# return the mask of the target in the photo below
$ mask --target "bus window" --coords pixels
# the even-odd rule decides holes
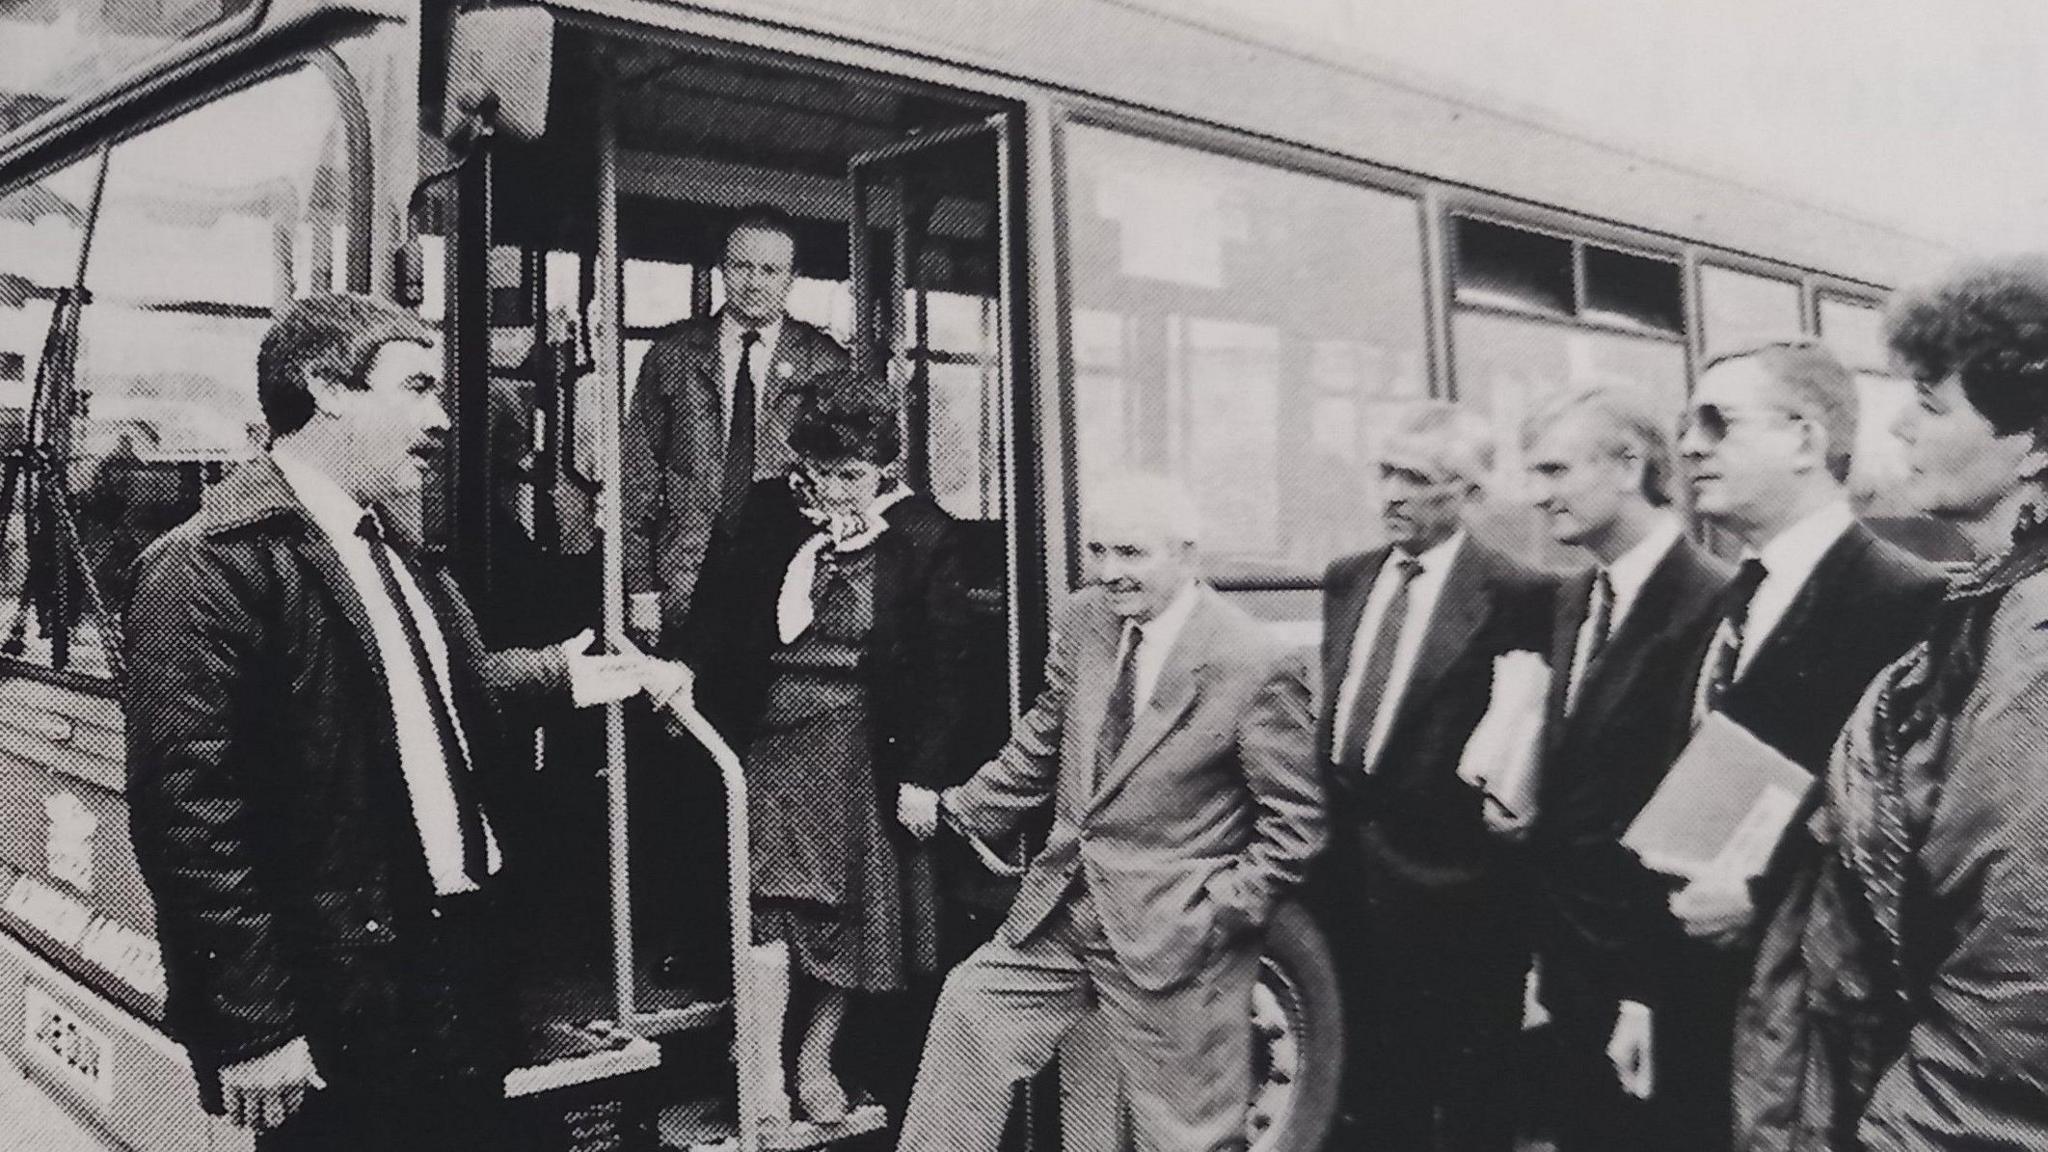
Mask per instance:
[[[146,545],[195,511],[204,486],[259,449],[266,434],[254,387],[256,351],[274,305],[295,295],[342,286],[356,236],[351,230],[361,174],[352,172],[339,96],[324,71],[308,66],[273,77],[114,145],[91,241],[71,416],[53,427],[59,466],[72,497],[79,556],[61,563],[80,566],[109,612],[125,598],[129,568]],[[78,587],[61,615],[52,604],[23,606],[24,584],[36,562],[57,564],[60,535],[27,523],[16,507],[7,525],[7,554],[18,558],[33,527],[31,564],[8,563],[0,590],[0,627],[22,628],[20,657],[45,667],[57,664],[54,631],[68,628],[68,671],[100,676],[109,672],[108,643]],[[55,197],[26,225],[31,244],[0,243],[0,276],[27,280],[38,299],[70,285],[98,166],[96,159],[73,166],[28,191]],[[9,428],[24,426],[42,335],[15,319],[7,325],[9,345],[26,340],[24,377],[0,393],[0,414]],[[261,148],[222,146],[252,140],[265,142]],[[14,229],[21,211],[0,211]]]
[[[1206,517],[1208,576],[1223,588],[1300,588],[1336,556],[1374,542],[1378,519],[1369,513],[1371,435],[1387,407],[1429,394],[1420,205],[1402,196],[1078,123],[1067,132],[1073,287],[1074,425],[1081,511],[1086,517],[1089,475],[1134,467],[1184,477]]]
[[[1711,263],[1701,263],[1699,271],[1703,350],[1706,360],[1744,347],[1761,340],[1802,332],[1800,287],[1796,282],[1734,270]]]
[[[1482,511],[1482,529],[1503,547],[1551,566],[1569,566],[1580,558],[1554,545],[1516,494],[1522,468],[1520,431],[1523,420],[1550,397],[1575,388],[1609,386],[1647,394],[1657,409],[1678,416],[1687,388],[1685,349],[1676,341],[1648,339],[1545,321],[1525,320],[1505,315],[1475,311],[1456,314],[1453,325],[1454,361],[1459,399],[1475,403],[1493,424],[1497,440],[1495,470],[1502,483]]]
[[[56,103],[87,95],[180,42],[195,41],[241,17],[254,14],[255,0],[203,0],[172,4],[103,4],[96,0],[16,0],[0,7],[0,135],[32,120]]]
[[[1552,397],[1577,388],[1608,386],[1644,394],[1655,407],[1676,419],[1687,390],[1681,267],[1675,260],[1615,250],[1570,238],[1462,216],[1453,221],[1457,246],[1451,330],[1455,396],[1487,414],[1496,435],[1496,489],[1478,513],[1478,529],[1507,551],[1556,568],[1583,562],[1575,550],[1555,545],[1518,493],[1517,479],[1523,470],[1520,433],[1524,419]]]

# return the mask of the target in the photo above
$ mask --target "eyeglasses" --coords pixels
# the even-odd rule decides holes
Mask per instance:
[[[1808,418],[1804,415],[1785,408],[1766,408],[1744,409],[1709,403],[1692,406],[1681,418],[1680,435],[1694,430],[1711,443],[1720,444],[1736,427],[1757,425],[1773,419],[1802,423]]]

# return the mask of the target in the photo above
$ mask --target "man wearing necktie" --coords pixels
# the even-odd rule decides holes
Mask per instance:
[[[1331,795],[1332,844],[1310,889],[1336,952],[1348,1012],[1348,1138],[1372,1148],[1508,1152],[1516,1119],[1503,1086],[1510,1069],[1527,960],[1519,898],[1506,867],[1507,849],[1486,828],[1482,794],[1456,775],[1463,748],[1489,703],[1494,658],[1514,649],[1540,651],[1548,642],[1553,582],[1470,536],[1462,523],[1491,467],[1491,432],[1479,417],[1447,403],[1411,409],[1391,431],[1378,466],[1386,546],[1333,563],[1324,583],[1323,684],[1316,745]]]
[[[1689,726],[1717,710],[1816,776],[1822,775],[1837,734],[1873,676],[1919,639],[1946,585],[1938,569],[1876,537],[1851,511],[1846,484],[1856,437],[1858,400],[1854,377],[1823,345],[1804,337],[1759,344],[1715,358],[1702,370],[1678,445],[1698,514],[1742,543],[1743,560],[1691,675]],[[1755,954],[1754,926],[1780,899],[1801,855],[1817,849],[1797,820],[1768,868],[1757,878],[1699,876],[1670,898],[1669,909],[1690,941],[1675,941],[1659,971],[1663,1000],[1649,1039],[1664,1122],[1659,1148],[1724,1152],[1728,1149],[1733,1028]]]
[[[1671,505],[1672,420],[1629,392],[1589,390],[1565,394],[1534,412],[1522,430],[1530,494],[1554,541],[1586,550],[1596,563],[1561,585],[1549,656],[1554,679],[1545,717],[1535,812],[1509,815],[1489,807],[1489,820],[1503,835],[1523,840],[1540,897],[1532,920],[1541,1000],[1551,1020],[1557,1060],[1548,1080],[1563,1105],[1551,1115],[1559,1152],[1646,1152],[1660,1147],[1649,1106],[1626,1099],[1623,1088],[1661,1087],[1649,1058],[1649,1022],[1657,997],[1666,886],[1621,846],[1621,834],[1653,794],[1682,746],[1692,703],[1693,660],[1720,616],[1727,569],[1687,540]]]
[[[638,656],[584,657],[582,638],[554,649],[485,652],[463,597],[444,571],[423,563],[401,524],[446,429],[436,334],[416,317],[365,297],[327,296],[297,302],[275,320],[258,353],[258,391],[274,444],[208,492],[199,513],[142,554],[125,630],[130,825],[138,863],[156,901],[167,986],[166,1027],[191,1055],[204,1106],[256,1131],[259,1149],[489,1148],[502,1132],[503,1077],[518,1056],[511,990],[499,939],[501,850],[491,816],[493,766],[504,761],[499,716],[554,702],[596,704],[638,693],[651,671]]]
[[[995,1152],[1016,1083],[1044,1067],[1066,1032],[1089,1011],[1099,1012],[1129,1095],[1137,1146],[1150,1152],[1217,1152],[1244,1148],[1251,1077],[1249,1012],[1265,927],[1276,902],[1300,881],[1324,837],[1321,787],[1309,755],[1309,694],[1302,662],[1196,578],[1194,514],[1183,490],[1159,478],[1125,477],[1089,486],[1086,540],[1096,586],[1076,593],[1056,625],[1044,689],[1003,750],[965,783],[942,794],[907,788],[898,816],[915,835],[929,836],[941,818],[981,836],[1006,835],[1025,814],[1050,801],[1053,824],[999,933],[948,976],[934,1017],[898,1147],[906,1152]]]
[[[628,626],[634,636],[671,659],[680,655],[691,602],[711,548],[730,536],[753,480],[784,474],[795,461],[787,437],[802,402],[824,380],[841,376],[849,357],[829,335],[786,312],[798,265],[797,222],[780,208],[758,205],[740,209],[725,239],[720,269],[726,298],[719,312],[682,321],[655,339],[641,365],[621,431],[622,559]],[[722,825],[707,835],[697,820],[677,827],[672,814],[723,810],[723,789],[708,762],[679,776],[671,768],[678,758],[696,762],[697,748],[633,728],[629,763],[659,762],[661,771],[634,773],[636,875],[649,878],[635,888],[654,921],[675,927],[655,935],[654,981],[691,999],[717,999],[729,994],[731,971],[727,896],[723,884],[702,880],[724,875],[727,852]]]
[[[656,339],[643,360],[622,431],[622,488],[626,585],[631,627],[653,642],[675,644],[708,549],[719,530],[729,527],[751,482],[786,471],[792,461],[786,435],[801,400],[820,378],[847,367],[847,354],[827,333],[788,315],[787,304],[797,271],[796,223],[786,212],[764,205],[741,209],[725,241],[720,265],[726,300],[717,314],[684,321]]]

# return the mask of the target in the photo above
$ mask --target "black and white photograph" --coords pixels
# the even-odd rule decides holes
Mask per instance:
[[[2044,1152],[2048,1130],[2048,4],[1992,0],[0,0],[0,1152]]]

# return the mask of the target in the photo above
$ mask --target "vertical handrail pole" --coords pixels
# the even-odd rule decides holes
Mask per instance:
[[[622,507],[621,415],[624,397],[618,201],[619,183],[614,117],[615,95],[609,74],[599,78],[597,214],[592,346],[598,388],[599,462],[601,490],[599,513],[602,536],[602,624],[607,650],[621,651],[625,642]],[[622,1023],[632,1018],[636,1001],[628,812],[627,765],[623,703],[606,706],[605,729],[610,898],[613,933],[614,1015]]]

